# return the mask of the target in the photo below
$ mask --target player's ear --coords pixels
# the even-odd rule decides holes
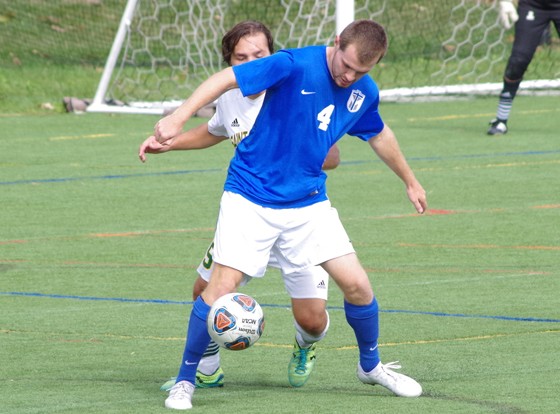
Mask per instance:
[[[337,34],[334,40],[334,45],[337,49],[339,47],[340,43],[340,36],[338,35]]]

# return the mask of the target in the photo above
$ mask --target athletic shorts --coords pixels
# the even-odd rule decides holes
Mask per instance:
[[[285,288],[290,298],[297,299],[310,299],[308,298],[328,300],[328,291],[329,277],[327,272],[321,266],[312,266],[299,272],[295,272],[288,275],[282,273]],[[213,268],[213,248],[214,242],[208,248],[206,255],[200,264],[197,270],[201,278],[207,282],[210,280],[211,275]],[[275,268],[280,269],[278,262],[272,252],[268,266]],[[244,274],[241,286],[245,285],[253,279],[251,276]]]
[[[277,266],[285,277],[289,278],[294,274],[294,282],[289,284],[297,286],[309,278],[309,271],[315,272],[316,265],[331,259],[355,252],[353,247],[335,209],[331,205],[328,200],[301,208],[281,209],[274,209],[263,207],[251,202],[240,195],[225,191],[222,196],[214,243],[212,258],[216,262],[236,269],[251,277],[262,277],[271,258],[274,257]]]

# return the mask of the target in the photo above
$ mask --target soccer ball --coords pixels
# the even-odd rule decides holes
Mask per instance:
[[[226,349],[233,350],[244,350],[256,343],[261,336],[264,328],[264,317],[262,309],[255,299],[247,295],[239,293],[231,293],[223,296],[216,300],[212,306],[208,315],[207,322],[207,326],[210,337],[220,346]]]

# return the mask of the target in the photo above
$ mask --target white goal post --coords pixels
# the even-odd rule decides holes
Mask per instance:
[[[128,0],[127,4],[122,17],[111,49],[100,80],[96,93],[92,102],[87,109],[90,112],[113,112],[113,111],[103,110],[110,105],[105,104],[105,99],[117,61],[121,53],[121,49],[124,43],[126,36],[130,34],[130,30],[131,24],[138,1],[139,0]],[[155,113],[161,113],[161,109],[160,111]]]
[[[127,0],[126,5],[93,100],[87,112],[143,113],[160,115],[180,104],[202,80],[224,67],[221,57],[221,36],[237,22],[248,19],[260,20],[270,28],[275,38],[275,48],[296,47],[313,44],[331,44],[336,34],[354,19],[371,18],[386,26],[389,37],[389,52],[380,64],[373,69],[372,75],[380,86],[382,100],[403,100],[423,96],[494,93],[500,90],[503,71],[513,38],[513,31],[505,31],[498,20],[496,0],[348,0]],[[560,61],[560,48],[556,39],[539,49],[521,85],[520,93],[530,90],[560,90],[560,71],[555,62]]]

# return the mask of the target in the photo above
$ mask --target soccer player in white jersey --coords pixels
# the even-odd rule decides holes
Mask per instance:
[[[315,362],[316,343],[326,335],[329,321],[326,306],[328,287],[328,274],[318,265],[290,274],[282,273],[286,288],[291,298],[296,330],[293,353],[288,368],[288,376],[290,384],[297,387],[303,386],[309,377]],[[185,150],[206,148],[212,146],[229,138],[235,148],[245,138],[251,129],[264,100],[264,91],[245,98],[239,89],[231,89],[218,98],[215,115],[206,123],[180,134],[162,145],[152,136],[145,140],[139,148],[139,157],[144,162],[146,153],[158,154],[172,150]],[[222,53],[224,61],[229,65],[236,65],[271,55],[273,51],[273,38],[267,27],[260,22],[252,21],[244,21],[236,25],[223,36],[222,43]],[[196,378],[196,386],[200,388],[209,388],[222,386],[224,381],[224,372],[220,365],[219,346],[211,340],[198,367]],[[208,284],[213,266],[213,242],[197,270],[199,275],[193,286],[193,300],[199,296]],[[327,154],[323,169],[333,169],[339,164],[338,149],[335,144]],[[176,382],[174,377],[162,386],[162,390],[168,390]],[[280,268],[273,251],[269,266]],[[251,278],[245,275],[244,284]]]
[[[387,37],[383,27],[371,20],[360,20],[352,23],[335,38],[334,46],[315,46],[280,51],[271,56],[222,70],[204,81],[176,111],[155,123],[154,136],[161,143],[177,135],[187,120],[199,109],[230,89],[239,87],[245,96],[267,90],[265,100],[251,132],[238,146],[230,163],[221,201],[215,235],[214,258],[215,265],[208,286],[195,302],[189,319],[186,343],[177,381],[165,402],[167,408],[184,410],[192,408],[196,367],[210,339],[206,327],[206,320],[210,307],[218,297],[236,290],[246,273],[254,277],[263,277],[270,251],[275,251],[284,272],[289,273],[320,263],[343,291],[346,320],[354,331],[359,351],[357,374],[360,381],[367,384],[380,384],[399,396],[416,397],[422,394],[422,386],[413,379],[392,370],[399,365],[381,363],[378,347],[379,323],[378,304],[366,272],[360,263],[335,209],[330,205],[325,188],[326,175],[321,167],[329,148],[347,133],[367,142],[381,160],[403,181],[409,199],[420,214],[427,209],[426,194],[403,156],[394,133],[382,120],[378,110],[379,92],[376,84],[368,74],[384,55],[387,48]]]

